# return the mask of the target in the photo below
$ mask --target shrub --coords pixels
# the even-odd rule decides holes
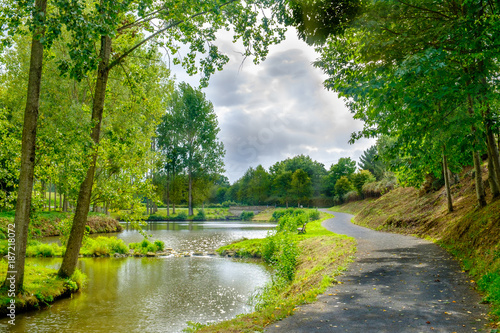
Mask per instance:
[[[201,210],[198,210],[197,214],[193,217],[193,220],[198,221],[202,221],[206,220],[206,215],[204,210],[203,209],[199,209]]]
[[[310,211],[309,214],[309,220],[313,221],[321,219],[320,218],[320,212],[317,210],[313,210],[315,211]]]
[[[26,257],[51,257],[58,256],[62,255],[63,251],[63,247],[62,247],[55,243],[47,244],[36,241],[32,241],[27,247],[26,252]]]
[[[240,219],[244,221],[247,221],[252,220],[253,216],[254,218],[254,213],[251,211],[243,211],[240,215]]]
[[[289,208],[285,209],[283,209],[275,210],[272,215],[271,221],[279,221],[279,219],[283,216],[288,214],[289,215],[296,216],[302,214],[306,213],[305,212],[303,209]]]
[[[176,216],[171,217],[171,220],[178,221],[186,221],[188,216],[187,217],[187,213],[184,211],[179,212]]]
[[[164,249],[164,242],[159,240],[156,240],[154,243],[155,247],[156,245],[157,251],[163,251]]]
[[[118,253],[123,254],[128,253],[128,248],[126,244],[122,240],[115,237],[108,237],[100,236],[96,238],[86,238],[80,251],[81,254],[89,256],[105,256],[110,255],[114,253]]]
[[[154,243],[153,243],[146,239],[144,239],[140,242],[136,243],[130,243],[129,246],[130,249],[134,250],[135,253],[146,254],[149,252],[157,253],[155,252],[163,251],[164,247],[164,242],[159,240],[154,241]]]

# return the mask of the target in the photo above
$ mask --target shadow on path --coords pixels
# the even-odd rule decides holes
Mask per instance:
[[[344,275],[338,278],[341,283],[331,287],[323,294],[319,296],[317,302],[299,307],[295,314],[266,328],[266,332],[389,332],[393,333],[406,332],[420,332],[467,333],[480,331],[487,322],[486,317],[488,307],[479,303],[482,299],[472,288],[471,283],[448,253],[433,243],[414,237],[373,231],[369,229],[354,225],[350,221],[353,215],[342,213],[334,213],[336,217],[323,222],[324,227],[336,233],[349,235],[357,239],[358,247],[356,258]]]

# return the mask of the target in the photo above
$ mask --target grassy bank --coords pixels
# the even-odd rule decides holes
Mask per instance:
[[[375,200],[355,202],[340,206],[333,207],[332,210],[349,212],[355,214],[354,223],[377,230],[414,235],[432,240],[447,250],[460,262],[463,270],[468,272],[472,280],[476,281],[478,290],[482,292],[484,296],[483,301],[491,304],[491,316],[496,321],[500,321],[500,200],[492,202],[488,196],[489,206],[480,209],[476,208],[475,190],[471,172],[465,172],[461,176],[460,182],[452,186],[452,191],[454,203],[454,212],[448,213],[447,208],[446,197],[444,187],[438,191],[419,196],[419,191],[413,188],[398,188]],[[483,177],[486,179],[486,171]]]
[[[257,306],[258,310],[250,314],[243,315],[231,320],[207,326],[201,325],[192,325],[197,332],[249,332],[262,331],[268,325],[292,314],[296,306],[315,300],[317,295],[323,292],[329,286],[336,282],[334,278],[343,271],[351,260],[355,252],[355,239],[346,236],[334,234],[321,226],[321,222],[326,219],[332,217],[330,214],[321,213],[320,220],[313,221],[308,223],[305,234],[292,233],[290,242],[296,242],[298,250],[293,278],[286,283],[271,283],[266,286],[263,293],[256,298],[261,301]],[[234,251],[243,256],[265,256],[267,239],[260,240],[246,240],[220,248],[218,252]],[[279,262],[276,267],[279,271]]]
[[[31,217],[29,228],[29,235],[30,239],[51,236],[58,236],[65,232],[71,222],[73,216],[71,213],[59,212],[38,212]],[[87,231],[90,233],[105,233],[122,231],[123,229],[117,220],[101,213],[90,213],[87,220]],[[14,223],[14,212],[0,212],[0,239],[6,239],[7,225]]]
[[[69,278],[63,279],[57,277],[57,270],[33,265],[27,265],[24,280],[24,291],[15,297],[15,314],[43,307],[51,303],[60,298],[66,297],[76,292],[82,287],[85,282],[86,277],[78,270]],[[3,316],[11,312],[8,308],[11,303],[11,299],[8,288],[9,287],[0,289],[0,314]],[[0,264],[0,281],[4,282],[7,272],[7,261],[1,259]]]

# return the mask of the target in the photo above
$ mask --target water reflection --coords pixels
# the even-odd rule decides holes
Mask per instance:
[[[265,266],[259,264],[216,257],[198,257],[172,258],[82,258],[79,262],[80,269],[89,277],[89,283],[86,289],[72,298],[58,301],[48,309],[17,316],[14,332],[181,332],[187,321],[204,322],[218,321],[235,317],[237,314],[252,311],[246,303],[250,295],[270,278]],[[181,223],[157,223],[148,233],[153,233],[153,239],[163,239],[168,247],[198,250],[202,248],[214,248],[219,244],[243,237],[266,236],[267,227],[254,227],[244,224],[239,229],[236,222],[232,227],[224,228],[219,224],[203,222],[182,224]],[[114,235],[128,242],[142,240],[142,236],[136,231],[130,230]],[[61,258],[47,259],[28,259],[34,263],[58,268]],[[7,330],[8,323],[3,318],[0,322],[0,329]]]

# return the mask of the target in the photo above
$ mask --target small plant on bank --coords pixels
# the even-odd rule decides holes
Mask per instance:
[[[244,221],[248,221],[252,220],[253,216],[254,218],[254,213],[251,211],[243,211],[240,215],[240,219]]]
[[[193,217],[193,220],[198,221],[205,221],[206,219],[206,215],[204,210],[203,209],[199,209],[201,210],[198,210],[197,214]]]
[[[136,243],[130,243],[129,246],[130,249],[134,250],[134,253],[143,254],[145,255],[149,252],[155,253],[158,252],[163,251],[164,247],[164,242],[159,240],[154,241],[154,243],[153,243],[146,239],[143,239],[143,241]]]
[[[106,237],[100,236],[96,238],[87,237],[84,242],[80,253],[86,256],[108,256],[117,253],[124,254],[128,253],[128,248],[126,244],[122,240],[115,237]]]
[[[171,217],[171,220],[176,221],[186,221],[188,217],[186,212],[182,211],[180,212],[175,216]]]
[[[309,220],[312,221],[319,220],[320,218],[320,212],[316,209],[317,210],[310,211],[309,214]]]

